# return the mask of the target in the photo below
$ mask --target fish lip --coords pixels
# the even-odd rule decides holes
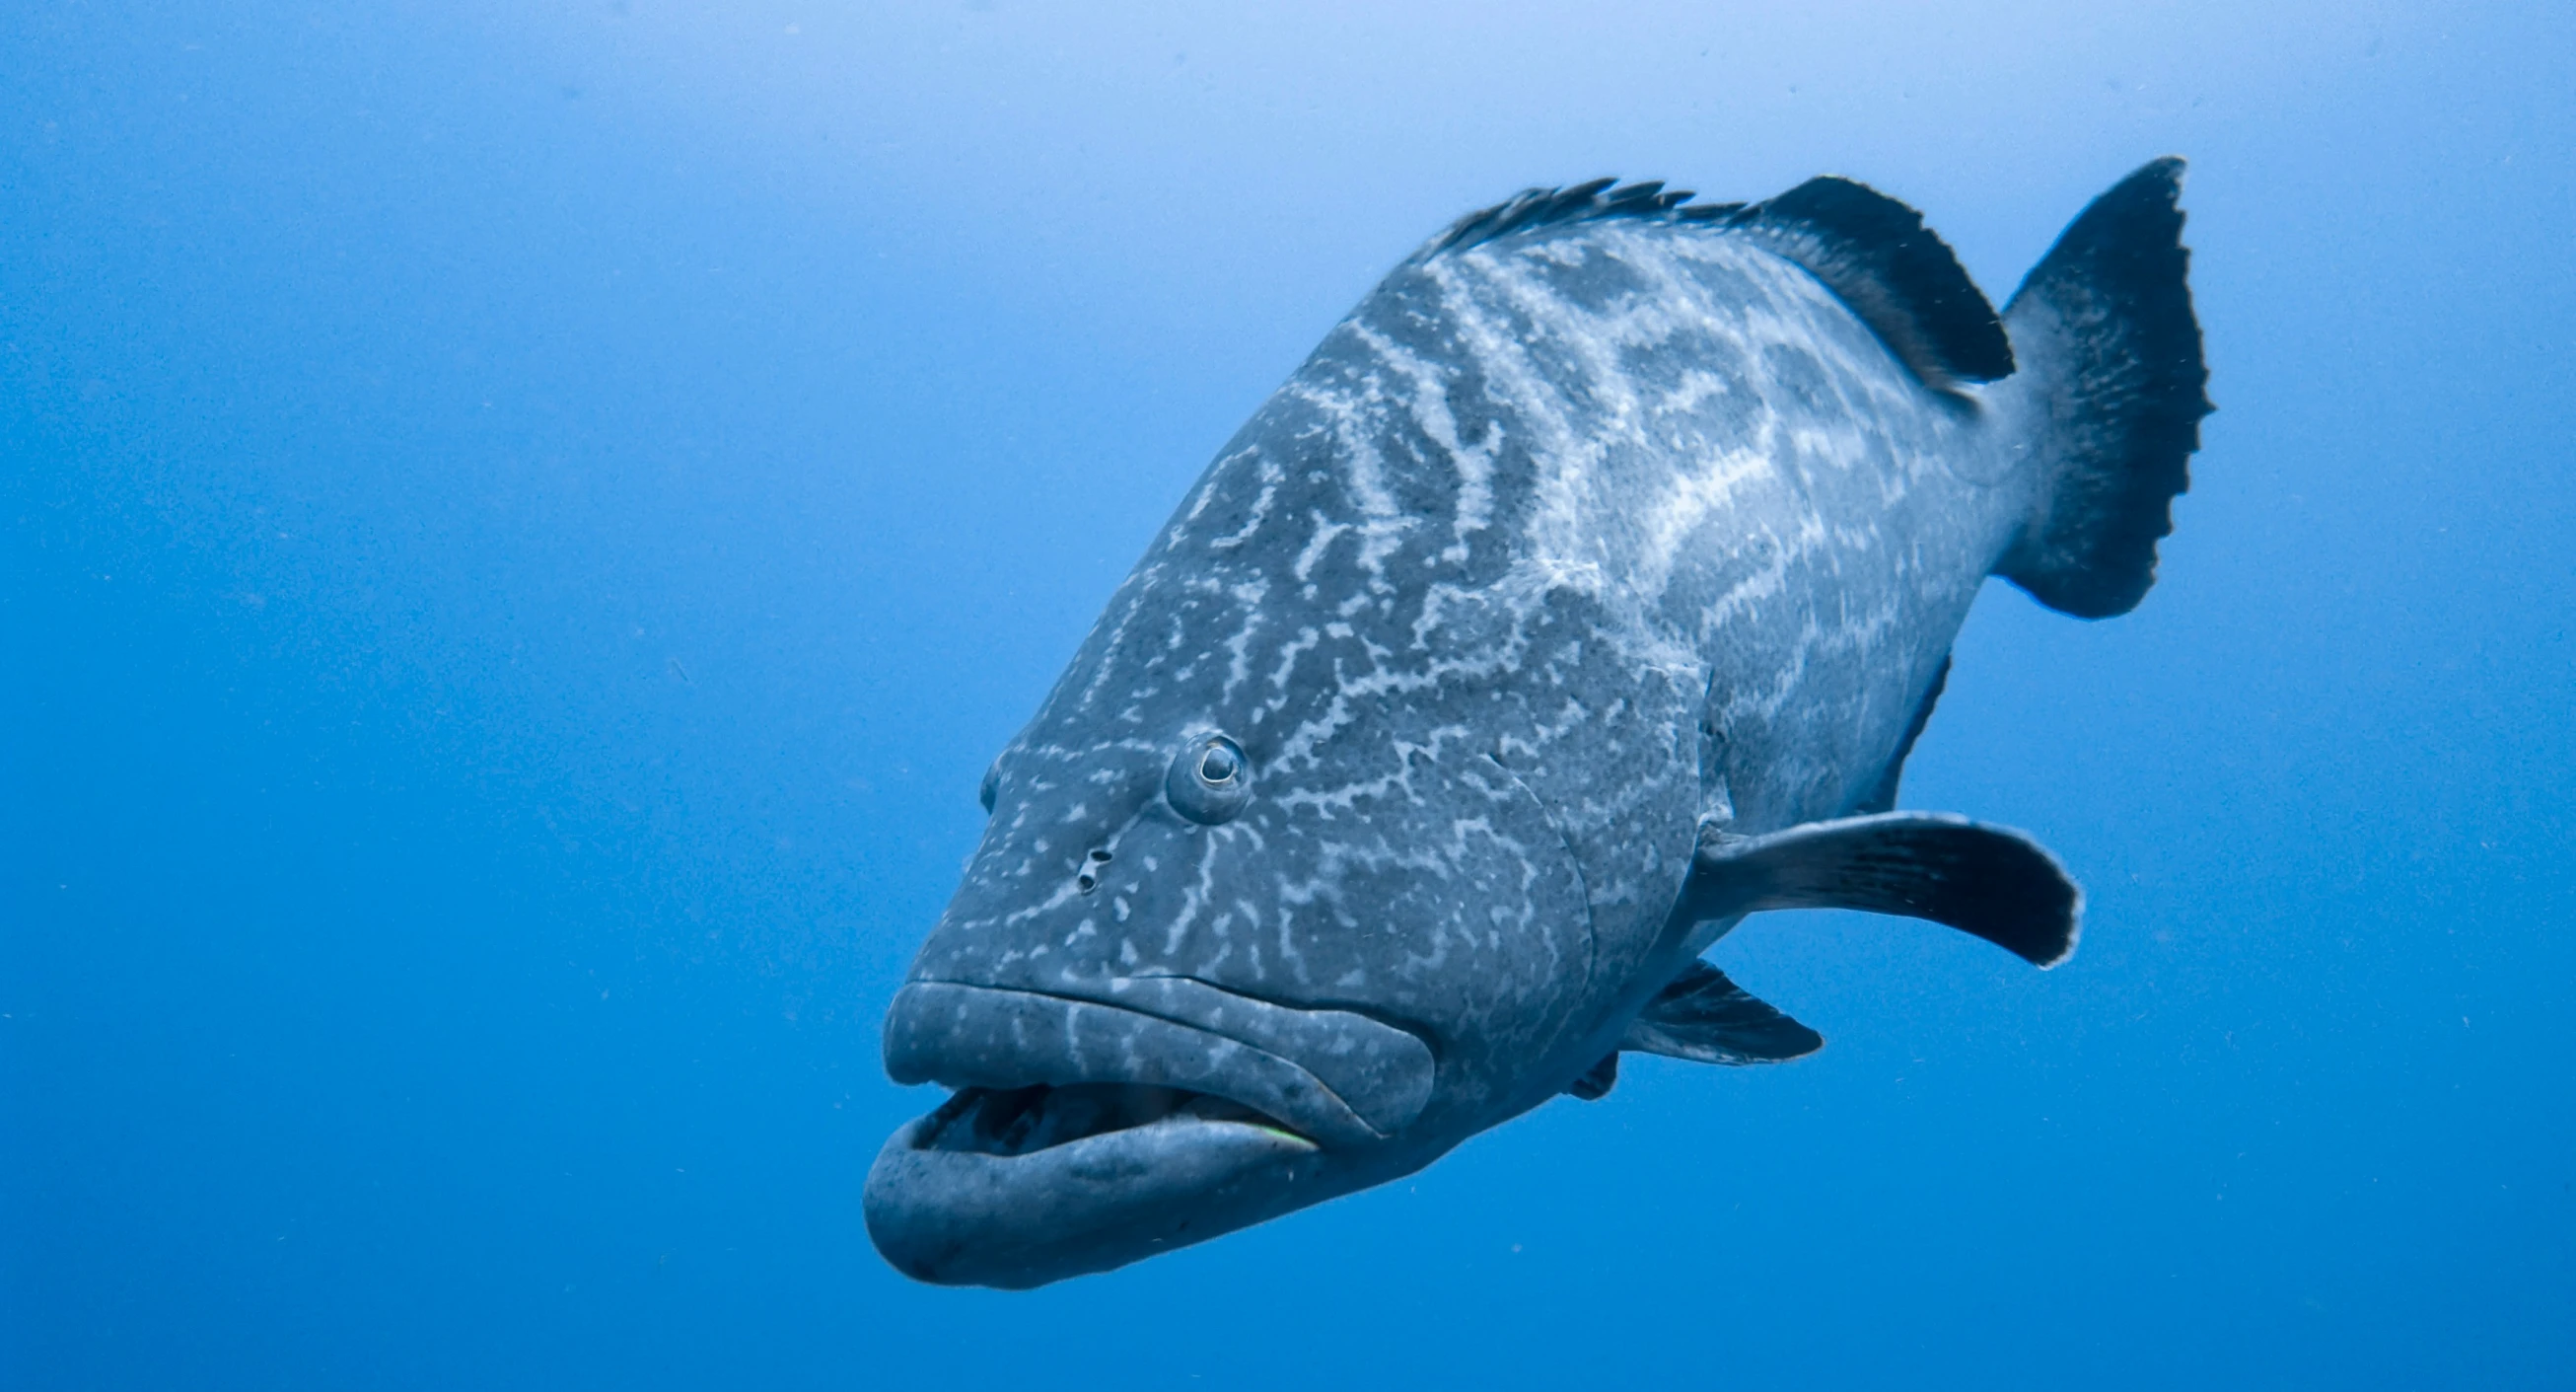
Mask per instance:
[[[945,1104],[895,1131],[869,1170],[862,1205],[872,1241],[895,1267],[925,1282],[1022,1288],[1113,1267],[1262,1221],[1337,1193],[1334,1173],[1348,1179],[1389,1154],[1388,1141],[1425,1108],[1437,1069],[1428,1045],[1412,1033],[1347,1011],[1305,1010],[1243,996],[1190,978],[1106,978],[1047,991],[953,981],[913,980],[895,995],[885,1027],[886,1070],[897,1083],[937,1082],[959,1090]],[[1041,1113],[1070,1088],[1091,1099],[1153,1097],[1143,1120],[1054,1140]],[[1031,1130],[1005,1138],[985,1129],[988,1105],[1022,1089],[1035,1097]]]
[[[1331,1195],[1313,1182],[1326,1157],[1313,1142],[1272,1128],[1233,1121],[1173,1117],[1008,1157],[930,1148],[931,1132],[942,1116],[937,1111],[899,1127],[869,1169],[862,1207],[871,1240],[889,1263],[915,1279],[937,1284],[1025,1289],[1118,1266],[1250,1225]]]
[[[1292,1007],[1241,995],[1192,978],[1155,976],[1052,982],[1047,989],[941,980],[909,981],[890,1004],[884,1028],[885,1065],[893,1081],[1003,1091],[1036,1085],[1123,1084],[1179,1089],[1228,1099],[1328,1148],[1365,1148],[1391,1139],[1424,1110],[1434,1088],[1437,1066],[1429,1046],[1411,1032],[1347,1011]]]

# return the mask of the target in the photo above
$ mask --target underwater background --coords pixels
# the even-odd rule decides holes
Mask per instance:
[[[893,1387],[2563,1387],[2576,1383],[2576,477],[2576,11],[2556,4],[977,5],[29,3],[0,13],[0,1386],[11,1388]],[[1610,1098],[1552,1103],[1407,1180],[1121,1271],[1018,1295],[912,1285],[869,1248],[858,1186],[884,1136],[936,1100],[883,1079],[877,1022],[980,829],[977,782],[1213,451],[1381,274],[1449,219],[1525,187],[1616,174],[1747,199],[1838,171],[1918,206],[1998,303],[2091,196],[2157,154],[2193,158],[2184,204],[2216,403],[2155,591],[2134,616],[2087,626],[1990,585],[1903,798],[2034,831],[2089,891],[2081,950],[2050,974],[1938,927],[1825,913],[1755,918],[1715,960],[1830,1041],[1805,1062],[1721,1071],[1632,1055]]]

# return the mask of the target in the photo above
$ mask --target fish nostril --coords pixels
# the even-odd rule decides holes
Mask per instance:
[[[1113,855],[1110,851],[1103,849],[1095,849],[1089,852],[1089,859],[1096,863],[1105,864],[1113,859]]]

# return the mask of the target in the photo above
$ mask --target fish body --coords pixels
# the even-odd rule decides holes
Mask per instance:
[[[1951,644],[1987,574],[2003,573],[2070,613],[2118,613],[2144,593],[2205,402],[2174,201],[2180,163],[2160,160],[2097,201],[1999,317],[1913,212],[1848,180],[1820,179],[1764,204],[1701,206],[1653,185],[1536,191],[1464,219],[1397,267],[1230,440],[1114,597],[1041,709],[987,774],[988,831],[887,1016],[889,1072],[959,1091],[887,1143],[867,1186],[870,1232],[898,1267],[927,1280],[1023,1286],[1118,1265],[1419,1169],[1461,1141],[1565,1092],[1598,1097],[1623,1047],[1736,1064],[1797,1056],[1821,1041],[1697,959],[1749,911],[1826,904],[1927,916],[2051,964],[2072,947],[2078,897],[2053,860],[2013,832],[1891,810],[1900,766],[1940,690]]]

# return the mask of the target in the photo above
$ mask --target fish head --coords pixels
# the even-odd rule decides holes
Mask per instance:
[[[1021,1287],[1122,1265],[1415,1170],[1463,1139],[1529,1106],[1534,1065],[1571,1041],[1594,994],[1592,933],[1582,875],[1550,811],[1474,731],[1487,691],[1374,692],[1346,666],[1318,664],[1305,684],[1248,681],[1225,654],[1224,624],[1146,624],[1133,601],[1105,619],[1034,723],[998,759],[984,786],[991,821],[959,888],[889,1008],[883,1043],[892,1077],[956,1090],[945,1104],[896,1133],[870,1173],[865,1210],[878,1248],[906,1273],[935,1282]],[[1116,635],[1157,628],[1198,638],[1159,643],[1150,661]]]

